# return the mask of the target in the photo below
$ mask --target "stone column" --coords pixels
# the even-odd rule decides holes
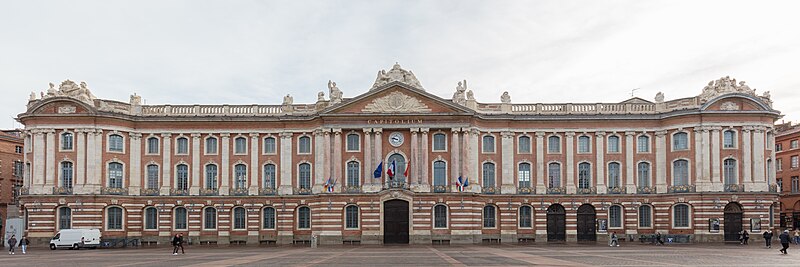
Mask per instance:
[[[290,132],[284,132],[280,134],[280,179],[280,185],[277,192],[281,195],[289,195],[293,194],[293,175],[294,165],[292,161],[293,149],[292,151],[293,138],[293,134]]]
[[[75,180],[76,184],[74,190],[75,194],[84,194],[84,186],[86,183],[86,168],[85,168],[87,160],[86,155],[86,130],[82,129],[76,129],[75,134],[77,143],[75,148],[76,152],[76,162],[74,166],[76,171],[76,175]],[[57,165],[56,168],[60,168]]]
[[[605,172],[605,168],[606,164],[604,158],[605,150],[604,146],[605,142],[604,140],[605,132],[596,132],[595,134],[596,148],[595,152],[596,156],[596,160],[595,164],[596,170],[596,188],[598,194],[603,194],[607,193],[607,187],[605,183],[606,179]]]
[[[46,135],[46,172],[45,170],[46,179],[44,180],[44,184],[45,188],[51,188],[57,185],[58,175],[56,171],[56,161],[55,157],[56,151],[56,145],[55,132],[52,128],[45,131]],[[73,185],[76,183],[73,177]],[[73,164],[73,167],[77,164]]]
[[[470,186],[471,192],[477,193],[481,193],[480,178],[479,171],[480,169],[478,160],[479,158],[479,139],[480,131],[474,128],[469,131],[469,143],[466,147],[468,152],[468,159],[469,159],[466,171],[466,176],[473,176],[469,177],[470,181]]]
[[[626,188],[626,192],[629,194],[635,194],[637,188],[634,182],[635,180],[635,172],[633,171],[637,169],[636,163],[634,161],[635,142],[634,141],[635,132],[631,131],[625,132],[626,142],[626,147],[625,151],[626,155],[625,161],[626,177],[624,177]]]
[[[364,146],[363,150],[364,154],[363,159],[364,160],[363,165],[363,181],[362,186],[369,184],[373,184],[373,173],[374,167],[372,163],[373,159],[372,158],[372,136],[370,127],[362,129],[364,137]]]
[[[98,156],[95,157],[95,159],[93,171],[93,175],[87,178],[87,184],[91,193],[95,194],[99,194],[101,189],[103,178],[103,167],[104,165],[102,156],[105,151],[103,143],[104,143],[105,136],[103,134],[103,130],[97,129],[94,134],[95,140],[95,152]]]
[[[752,168],[752,150],[751,145],[753,141],[751,137],[752,126],[744,126],[742,132],[742,160],[743,170],[741,175],[746,189],[753,185]]]
[[[376,181],[379,184],[378,189],[382,188],[383,181],[382,177],[384,176],[387,167],[384,161],[384,153],[382,149],[382,141],[383,143],[382,134],[382,128],[373,129],[375,134],[374,141],[374,148],[375,146],[374,153],[375,151],[374,158],[377,159],[373,162],[384,162],[383,168],[380,179],[376,179]]]
[[[502,164],[498,167],[501,171],[501,194],[517,194],[516,186],[514,180],[514,166],[513,157],[515,149],[514,142],[515,134],[512,132],[505,131],[501,133],[501,147],[502,151],[501,158]]]
[[[566,181],[565,186],[568,194],[572,194],[576,193],[575,176],[575,171],[574,148],[574,140],[575,132],[565,132],[566,148],[565,147],[566,160],[565,165],[566,169]]]
[[[203,176],[201,174],[202,168],[200,161],[200,157],[201,153],[200,149],[201,141],[201,133],[191,133],[192,141],[192,153],[192,170],[191,181],[189,189],[189,193],[192,195],[199,195],[200,189],[202,185]]]
[[[324,181],[330,177],[332,173],[332,165],[336,163],[333,159],[332,151],[331,134],[331,129],[325,129],[323,133],[323,149],[322,154],[323,152],[325,162],[324,163],[324,168],[323,177],[318,177],[316,182],[313,184],[319,184],[321,189]]]
[[[425,192],[431,192],[431,184],[429,172],[430,172],[429,167],[428,157],[429,145],[429,128],[420,128],[422,136],[421,135],[420,155],[420,159],[419,170],[418,175],[421,177],[423,186],[429,188]]]
[[[221,138],[220,154],[221,156],[220,171],[218,175],[221,182],[220,186],[218,191],[219,195],[228,195],[230,188],[230,183],[229,179],[230,175],[229,171],[230,157],[230,132],[224,132],[220,134]]]
[[[656,157],[656,189],[657,193],[666,193],[668,188],[666,181],[666,169],[667,165],[666,156],[667,152],[666,137],[667,131],[663,130],[655,131],[656,137],[656,151],[655,149]]]
[[[343,149],[342,134],[342,129],[338,128],[333,130],[334,134],[334,159],[333,168],[334,174],[331,176],[333,180],[336,180],[336,185],[335,183],[334,188],[335,192],[344,183],[343,166],[344,162],[342,156]]]
[[[418,138],[419,128],[411,128],[410,131],[411,135],[410,146],[410,153],[408,162],[406,168],[410,168],[408,171],[410,177],[406,177],[407,183],[411,184],[414,191],[418,191],[417,185],[421,183],[420,177],[418,175],[417,170],[419,162],[419,156],[418,158],[419,148],[419,143]]]
[[[248,190],[249,195],[258,195],[259,184],[260,178],[259,164],[258,157],[260,153],[259,151],[260,143],[260,136],[258,132],[254,132],[249,134],[251,139],[250,146],[250,173],[248,181]]]
[[[702,178],[698,177],[698,180],[700,180],[704,183],[709,183],[712,181],[711,174],[711,156],[710,131],[710,127],[703,127],[702,132],[702,150],[703,160],[702,164],[703,166]]]
[[[130,144],[129,148],[130,162],[129,170],[130,176],[129,175],[128,194],[131,195],[139,195],[142,184],[142,178],[141,155],[141,141],[142,133],[133,133],[133,132],[129,134],[130,138]]]
[[[461,130],[460,128],[451,128],[451,147],[450,145],[451,152],[450,167],[451,173],[450,184],[453,192],[457,192],[457,188],[455,187],[457,180],[461,173],[460,161],[461,157],[460,152],[460,145],[459,134]]]
[[[176,188],[171,181],[171,133],[162,133],[162,140],[163,146],[161,155],[163,160],[162,163],[162,179],[160,191],[161,195],[169,195],[171,188]]]
[[[87,188],[87,185],[90,184],[90,180],[94,179],[94,170],[96,167],[96,158],[102,154],[96,154],[97,150],[96,148],[97,146],[96,129],[85,129],[87,146],[86,144],[86,157],[84,162],[80,162],[79,165],[85,166],[85,173],[84,173],[82,190],[81,194],[87,194],[90,192],[90,188]]]
[[[323,135],[323,129],[317,129],[313,131],[314,137],[314,174],[313,178],[314,182],[312,188],[312,192],[316,194],[321,193],[322,191],[323,180],[325,176],[325,153],[321,153],[321,151],[324,151],[324,143],[323,139],[327,135]]]
[[[723,191],[723,182],[722,184],[720,169],[721,169],[720,156],[721,149],[720,142],[720,133],[721,127],[713,127],[711,133],[711,144],[710,148],[711,152],[711,185],[708,191]]]
[[[44,131],[36,129],[32,130],[33,136],[33,154],[32,179],[32,185],[30,186],[31,194],[52,194],[52,188],[48,189],[44,188],[45,173],[45,144]],[[57,176],[53,178],[57,180]]]
[[[29,130],[23,130],[22,135],[23,133],[23,186],[30,189],[32,184],[29,166],[33,166],[29,164],[28,151],[30,151],[32,143],[31,142],[31,135]]]
[[[748,191],[768,191],[768,187],[767,183],[765,165],[765,155],[766,151],[765,146],[765,127],[759,126],[754,129],[753,134],[753,176],[751,176],[754,183],[752,187],[748,188],[744,188]]]
[[[535,183],[532,181],[531,185],[535,184],[536,190],[536,194],[546,194],[546,188],[545,183],[546,177],[544,163],[544,132],[535,132],[536,140],[536,175],[531,175],[535,177],[536,181]]]

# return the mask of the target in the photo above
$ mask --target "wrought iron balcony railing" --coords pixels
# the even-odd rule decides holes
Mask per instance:
[[[53,194],[56,195],[72,195],[73,193],[73,188],[71,187],[53,187]]]
[[[640,194],[654,194],[657,192],[655,186],[639,186],[641,187],[637,187],[637,193]]]
[[[677,186],[669,186],[668,188],[668,192],[671,193],[689,193],[696,192],[696,186],[694,185],[679,185]]]

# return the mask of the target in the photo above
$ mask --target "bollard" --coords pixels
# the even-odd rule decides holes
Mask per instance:
[[[312,235],[311,244],[311,248],[316,248],[317,246],[317,237],[316,235]]]

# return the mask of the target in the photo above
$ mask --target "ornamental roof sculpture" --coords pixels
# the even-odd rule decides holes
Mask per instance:
[[[422,113],[432,111],[429,107],[416,98],[397,91],[395,91],[385,96],[374,99],[371,103],[367,104],[362,111],[366,113]]]
[[[396,81],[401,82],[408,85],[421,90],[425,90],[424,89],[413,73],[413,72],[402,69],[400,65],[397,63],[388,71],[382,70],[378,71],[376,79],[371,89],[369,90],[373,90],[388,83]]]
[[[73,81],[69,80],[65,80],[60,84],[58,89],[55,89],[55,85],[53,83],[49,83],[49,87],[46,94],[44,92],[40,92],[41,98],[43,99],[53,97],[68,97],[76,99],[89,105],[94,107],[94,101],[96,98],[90,91],[87,86],[86,82],[80,82],[80,84],[77,84]],[[34,92],[32,92],[29,101],[36,101],[36,96]]]
[[[736,78],[731,79],[729,75],[716,80],[709,81],[708,85],[704,87],[702,92],[699,96],[700,103],[704,103],[716,97],[724,94],[735,93],[739,93],[752,95],[757,97],[755,89],[751,89],[748,85],[745,84],[745,81],[741,81],[737,84]],[[766,92],[763,97],[764,98],[769,99],[769,92]]]

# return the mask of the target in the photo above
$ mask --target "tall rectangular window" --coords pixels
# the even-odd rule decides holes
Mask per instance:
[[[234,149],[234,153],[237,154],[246,154],[247,152],[247,139],[244,137],[238,137],[234,139],[234,145],[235,143]]]
[[[798,140],[793,140],[791,141],[790,142],[790,147],[791,149],[795,149],[798,148]]]
[[[276,165],[272,164],[268,164],[264,165],[264,187],[267,188],[275,189],[276,185]]]
[[[147,139],[147,154],[155,154],[159,153],[159,139],[155,137],[151,137]]]
[[[680,132],[678,133],[677,133],[672,136],[673,140],[673,150],[687,150],[688,148],[688,134],[684,132]]]
[[[611,188],[616,188],[620,187],[620,164],[615,162],[613,162],[608,164],[608,187]]]
[[[301,154],[307,154],[311,153],[311,141],[310,137],[304,136],[303,136],[298,139],[298,153]]]
[[[351,161],[347,163],[347,186],[356,187],[360,186],[360,167],[358,162],[354,161]]]
[[[271,207],[265,207],[263,211],[263,228],[266,229],[275,229],[275,209]]]
[[[622,226],[622,210],[621,206],[617,205],[614,205],[609,208],[609,227],[614,228],[621,228]]]
[[[642,228],[648,228],[652,227],[652,211],[650,206],[646,205],[643,205],[639,207],[639,227]]]
[[[519,210],[519,227],[524,228],[528,228],[532,227],[532,207],[528,206],[521,206]]]
[[[158,219],[157,209],[152,207],[145,209],[145,229],[152,230],[153,230],[157,229],[158,223],[157,219]]]
[[[800,192],[800,181],[798,176],[792,176],[791,179],[791,191],[792,193],[796,193]]]
[[[354,205],[350,205],[345,208],[345,227],[347,228],[354,229],[359,227],[359,211],[358,207]]]
[[[689,227],[689,209],[688,205],[682,204],[678,204],[680,205],[675,205],[673,208],[673,226],[676,227]]]
[[[446,185],[446,163],[443,161],[435,161],[433,164],[433,170],[434,186],[442,186]]]
[[[731,130],[727,130],[723,132],[723,147],[726,148],[734,148],[735,146],[735,132]]]
[[[518,173],[519,187],[522,188],[530,188],[531,186],[531,165],[528,163],[520,163],[518,166]]]
[[[578,176],[579,174],[578,188],[585,189],[587,189],[591,187],[591,164],[589,163],[583,162],[578,165]]]
[[[638,165],[637,171],[638,177],[638,186],[641,187],[649,187],[650,185],[650,164],[646,162],[640,162]]]
[[[645,135],[640,135],[642,136],[637,137],[637,151],[641,153],[645,153],[650,151],[650,144],[649,137]]]
[[[175,229],[187,229],[187,210],[183,207],[179,207],[175,209]]]
[[[109,141],[109,146],[108,150],[114,152],[122,152],[124,151],[123,144],[123,138],[121,135],[113,134],[111,135],[110,135],[108,139]]]
[[[346,139],[347,151],[359,151],[360,149],[360,139],[358,134],[348,134]]]
[[[727,159],[723,161],[723,170],[724,184],[728,185],[737,184],[738,184],[738,179],[736,173],[736,161],[733,159]]]
[[[62,133],[61,136],[61,149],[64,150],[72,150],[73,148],[73,134],[71,133]]]
[[[589,149],[591,148],[590,143],[590,137],[586,136],[580,136],[578,139],[578,153],[590,153],[591,150]]]
[[[526,136],[520,136],[518,139],[518,153],[531,153],[531,141],[530,137]]]
[[[204,210],[204,229],[216,229],[217,219],[217,213],[215,208],[213,208],[209,207]]]
[[[688,167],[688,160],[676,160],[673,164],[673,185],[677,186],[684,185],[688,185],[689,174]]]
[[[299,188],[304,189],[310,189],[311,185],[310,186],[311,180],[310,182],[311,172],[311,168],[310,164],[306,163],[303,163],[299,165],[299,178],[298,185],[299,183]]]
[[[187,190],[188,188],[188,166],[184,164],[179,164],[176,168],[176,186],[177,190]]]
[[[158,189],[159,171],[159,170],[158,166],[154,164],[149,164],[151,165],[147,165],[147,188],[150,189]]]
[[[619,153],[620,151],[620,138],[617,136],[609,136],[608,139],[608,153]]]
[[[488,205],[483,208],[483,227],[488,228],[492,228],[496,227],[496,211],[494,206]]]
[[[783,159],[779,158],[777,159],[776,160],[776,170],[778,171],[782,171],[782,160]]]
[[[235,188],[238,189],[243,189],[247,188],[247,169],[245,165],[243,164],[238,164],[234,166],[235,182]]]
[[[60,186],[66,188],[73,188],[73,163],[71,162],[63,161],[65,162],[61,162],[61,177]]]
[[[433,135],[433,151],[446,151],[446,145],[447,141],[446,139],[446,135],[442,133],[438,133]]]
[[[791,159],[791,168],[794,169],[798,168],[798,164],[800,163],[798,160],[799,159],[798,156],[791,156],[790,161]]]
[[[108,164],[108,180],[109,184],[108,187],[113,188],[122,188],[123,184],[122,180],[123,178],[123,165],[120,163],[113,162]]]
[[[434,208],[434,228],[446,228],[447,226],[447,207],[443,205],[436,205]]]
[[[217,152],[218,143],[217,138],[213,137],[210,137],[205,140],[205,148],[206,154],[216,154]]]
[[[178,138],[177,141],[177,145],[176,154],[188,154],[188,138]]]
[[[487,162],[483,164],[483,186],[486,187],[494,187],[495,185],[495,164]]]
[[[483,136],[482,141],[483,139],[482,146],[482,152],[485,153],[494,153],[495,151],[495,147],[494,137],[489,135],[485,135],[487,136]]]
[[[560,177],[561,171],[560,164],[556,163],[550,163],[548,166],[548,188],[560,188],[561,186],[561,175]]]
[[[551,153],[560,153],[561,144],[560,143],[560,137],[556,136],[551,136],[549,137],[548,138],[548,152]]]
[[[210,190],[216,190],[217,188],[217,169],[218,171],[217,166],[213,164],[210,164],[205,166],[205,189]]]
[[[268,137],[264,139],[264,153],[269,154],[275,154],[276,152],[276,139],[273,137]]]

